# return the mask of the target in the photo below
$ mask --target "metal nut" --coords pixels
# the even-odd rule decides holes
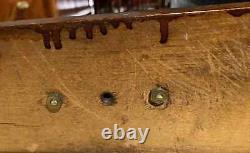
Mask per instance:
[[[25,10],[29,8],[30,6],[29,2],[27,1],[19,1],[18,3],[17,1],[16,7],[20,10]]]
[[[50,105],[55,106],[57,106],[58,105],[58,101],[56,100],[52,100],[50,103]]]
[[[166,105],[164,106],[168,105],[170,100],[169,95],[169,91],[168,89],[157,85],[156,87],[155,87],[150,91],[148,101],[150,105],[151,103],[151,105],[156,107],[164,105]]]
[[[48,93],[48,95],[46,105],[47,109],[52,113],[56,113],[60,110],[63,103],[63,97],[64,97],[61,93],[57,92],[52,92]]]

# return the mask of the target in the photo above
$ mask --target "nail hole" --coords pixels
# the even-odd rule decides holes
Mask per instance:
[[[100,97],[101,101],[103,105],[110,106],[116,103],[116,97],[114,93],[110,92],[103,92]]]

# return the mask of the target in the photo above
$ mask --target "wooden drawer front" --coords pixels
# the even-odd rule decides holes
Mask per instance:
[[[67,32],[63,31],[62,36],[63,48],[59,50],[52,49],[48,50],[44,48],[41,36],[34,31],[26,30],[2,31],[0,35],[0,131],[0,151],[17,152],[105,152],[119,151],[124,152],[210,152],[250,152],[250,81],[249,77],[250,71],[250,33],[249,29],[250,21],[249,13],[237,18],[223,13],[218,13],[201,16],[179,18],[169,23],[169,39],[167,44],[159,44],[159,23],[155,21],[135,22],[132,30],[127,30],[123,24],[117,29],[108,26],[108,35],[102,36],[97,28],[94,29],[94,40],[83,39],[83,30],[78,31],[76,40],[69,40]],[[142,145],[135,141],[126,141],[104,140],[101,136],[101,130],[106,127],[112,128],[115,123],[124,128],[135,127],[150,128],[150,132],[146,142]],[[157,84],[168,86],[171,102],[165,109],[149,108],[147,102],[149,91]],[[64,103],[58,113],[50,113],[46,107],[47,94],[52,91],[59,92],[65,96]],[[103,106],[100,102],[100,94],[104,91],[116,92],[117,104],[113,106]]]

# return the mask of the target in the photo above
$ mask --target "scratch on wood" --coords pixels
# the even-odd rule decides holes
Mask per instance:
[[[56,77],[59,83],[62,87],[61,89],[65,92],[68,98],[71,99],[74,104],[78,107],[82,109],[86,112],[93,115],[94,116],[98,119],[104,121],[109,122],[109,119],[106,118],[97,114],[95,111],[89,109],[83,105],[79,102],[79,98],[72,92],[71,91],[67,86],[62,80],[59,76],[52,64],[45,58],[41,51],[39,51],[39,56],[41,59],[47,66],[52,73],[45,73],[47,74],[54,75],[52,76]]]
[[[231,82],[231,84],[238,88],[242,88],[241,87],[236,81],[234,81],[231,79],[226,75],[222,72],[222,70],[229,71],[229,67],[228,69],[227,67],[224,63],[223,65],[223,61],[219,58],[213,53],[203,45],[203,43],[198,40],[199,43],[204,50],[208,52],[208,54],[213,58],[208,59],[208,63],[213,65],[209,65],[215,70],[213,70],[215,74],[216,73],[220,76],[224,77],[226,79]],[[216,60],[217,64],[214,64],[213,60],[212,59]],[[217,67],[217,69],[215,65],[219,66]],[[237,71],[238,70],[234,71],[237,72]]]
[[[26,128],[33,127],[40,127],[43,125],[30,125],[20,124],[8,122],[0,122],[0,125],[12,126],[19,127],[28,127]]]
[[[163,61],[157,61],[159,64],[166,68],[170,69],[171,71],[176,73],[180,75],[181,77],[181,79],[174,78],[172,81],[176,83],[178,83],[183,86],[180,86],[181,88],[186,87],[187,89],[195,91],[200,93],[204,95],[208,95],[209,91],[210,92],[208,88],[202,88],[200,85],[199,87],[194,84],[197,83],[197,80],[193,80],[189,78],[189,76],[182,73],[178,70],[174,68],[170,65],[162,62]],[[183,80],[182,82],[178,81],[176,80]]]
[[[132,58],[133,60],[134,58],[134,62],[137,63],[140,67],[151,80],[155,80],[154,79],[150,74],[144,65],[142,65],[142,63],[130,52],[127,48],[126,50],[128,53]]]

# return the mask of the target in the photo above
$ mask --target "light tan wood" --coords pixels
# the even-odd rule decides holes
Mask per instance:
[[[134,30],[127,30],[124,25],[115,31],[109,26],[109,35],[103,36],[95,28],[94,40],[83,39],[83,31],[79,31],[77,40],[68,40],[66,31],[63,35],[62,41],[64,45],[62,50],[48,50],[44,49],[40,35],[32,31],[18,30],[10,32],[1,32],[0,39],[0,151],[15,152],[109,152],[115,151],[119,152],[199,152],[210,153],[250,152],[250,81],[249,77],[250,69],[250,15],[247,14],[238,18],[225,14],[214,14],[194,17],[183,17],[171,22],[169,28],[169,40],[167,44],[159,44],[159,24],[155,21],[149,21],[141,23],[134,23]],[[104,141],[101,136],[101,129],[107,127],[112,128],[114,123],[118,123],[120,127],[126,128],[130,127],[141,128],[149,127],[151,131],[145,144],[139,145],[137,141]],[[164,110],[150,110],[146,108],[145,103],[149,90],[157,83],[169,85],[172,104]],[[67,101],[58,113],[49,113],[45,106],[46,92],[58,90],[67,97]],[[111,90],[118,94],[117,105],[110,107],[105,107],[100,104],[99,96],[101,91]]]

